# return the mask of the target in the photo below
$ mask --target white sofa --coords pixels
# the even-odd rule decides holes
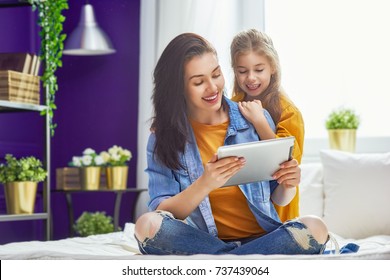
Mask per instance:
[[[320,150],[320,162],[305,163],[301,164],[300,204],[301,216],[312,214],[322,217],[325,221],[330,232],[334,233],[341,246],[348,242],[354,242],[361,246],[360,250],[365,250],[390,248],[390,153],[372,153],[358,154],[332,150]]]

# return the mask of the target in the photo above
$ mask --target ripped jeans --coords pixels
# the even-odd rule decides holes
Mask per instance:
[[[161,255],[172,255],[213,254],[233,254],[237,255],[258,254],[286,254],[290,255],[297,254],[322,254],[327,244],[319,244],[313,237],[304,224],[296,220],[287,221],[275,230],[264,235],[253,239],[244,239],[232,241],[224,241],[205,232],[186,224],[182,221],[174,218],[167,212],[158,212],[163,218],[161,226],[153,238],[147,238],[142,242],[136,238],[138,242],[139,248],[142,254]]]

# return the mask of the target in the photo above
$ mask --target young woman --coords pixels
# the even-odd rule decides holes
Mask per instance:
[[[239,33],[234,38],[231,44],[231,61],[235,76],[232,100],[239,103],[239,108],[244,117],[254,125],[259,136],[263,139],[269,139],[277,137],[282,137],[295,136],[295,141],[293,155],[300,165],[302,156],[304,139],[304,124],[302,116],[299,110],[281,89],[281,71],[277,52],[273,45],[271,38],[265,34],[255,29],[250,29]],[[284,206],[275,205],[277,211],[282,222],[299,216],[299,192],[297,187],[296,195],[288,205]],[[276,133],[268,123],[262,112],[263,108],[269,112],[276,126]]]
[[[317,254],[322,252],[328,239],[328,231],[322,220],[316,217],[305,217],[282,224],[272,202],[281,205],[288,204],[296,192],[296,186],[300,180],[300,169],[296,160],[286,161],[274,175],[275,180],[220,188],[228,179],[240,170],[245,163],[245,159],[234,157],[218,159],[215,154],[219,146],[259,140],[256,130],[240,113],[237,104],[224,96],[224,78],[219,65],[215,49],[204,38],[192,33],[184,33],[173,39],[164,50],[154,70],[154,90],[153,95],[154,115],[151,127],[151,133],[147,147],[147,172],[149,176],[149,207],[152,212],[145,213],[136,221],[135,236],[138,241],[140,250],[144,254]],[[270,126],[274,127],[273,121],[264,109],[264,114]]]

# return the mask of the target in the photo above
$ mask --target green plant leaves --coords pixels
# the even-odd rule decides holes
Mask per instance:
[[[58,67],[62,67],[62,52],[64,47],[63,43],[67,35],[62,33],[63,29],[63,23],[66,19],[62,14],[63,10],[68,9],[68,0],[47,0],[43,1],[39,0],[27,0],[32,6],[33,11],[38,10],[39,19],[37,23],[41,28],[40,32],[41,42],[40,57],[44,64],[44,72],[41,78],[44,87],[49,93],[46,99],[47,110],[49,118],[51,136],[54,136],[54,132],[57,125],[53,120],[54,115],[53,110],[58,109],[55,105],[55,95],[58,90],[57,78],[56,78],[55,73]],[[40,115],[47,115],[46,111]]]
[[[327,129],[356,129],[359,127],[360,123],[360,118],[352,109],[342,108],[341,109],[335,110],[330,113],[327,119],[325,124]]]
[[[19,159],[10,154],[5,155],[6,163],[4,164],[0,164],[0,183],[21,182],[27,181],[36,182],[40,182],[45,180],[47,173],[42,167],[42,162],[38,159],[32,156],[28,157],[23,157]]]
[[[97,212],[93,213],[89,212],[83,212],[81,216],[77,220],[74,226],[75,231],[81,236],[85,237],[86,236],[100,234],[109,233],[114,232],[114,228],[113,221],[112,217],[105,214],[105,212]]]

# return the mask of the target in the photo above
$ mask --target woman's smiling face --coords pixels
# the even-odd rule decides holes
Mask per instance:
[[[199,56],[195,56],[185,64],[185,76],[184,74],[187,106],[189,116],[196,119],[204,113],[208,113],[220,110],[224,87],[225,83],[224,78],[216,56],[212,53],[206,53]]]

